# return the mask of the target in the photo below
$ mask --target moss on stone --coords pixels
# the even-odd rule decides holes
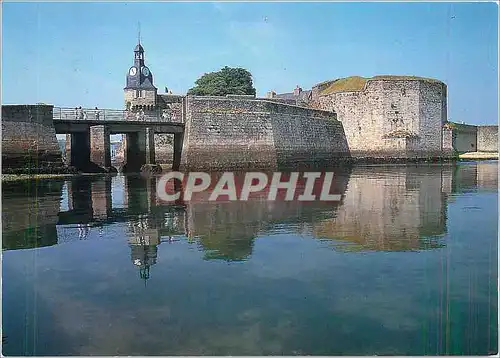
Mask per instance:
[[[338,92],[357,91],[361,91],[364,87],[366,83],[367,78],[356,76],[350,76],[352,77],[343,78],[332,81],[325,89],[321,91],[321,95],[323,95]]]
[[[391,80],[395,81],[406,80],[412,80],[428,82],[433,83],[443,83],[440,81],[435,79],[423,77],[413,76],[389,75],[379,75],[369,78],[357,76],[352,76],[331,81],[332,82],[323,82],[322,85],[326,86],[320,93],[320,95],[325,95],[338,92],[361,91],[365,88],[367,81],[374,80]]]
[[[442,83],[442,82],[436,79],[424,77],[415,76],[395,75],[378,75],[368,79],[373,80],[414,80],[427,82],[436,83]]]
[[[452,122],[448,122],[448,121],[442,126],[447,129],[452,129],[456,128],[456,123]]]
[[[470,124],[461,123],[451,122],[446,122],[445,126],[457,132],[469,132],[477,130],[477,126]]]

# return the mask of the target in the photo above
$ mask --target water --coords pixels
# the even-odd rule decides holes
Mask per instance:
[[[250,355],[284,354],[289,355],[390,355],[490,354],[498,352],[497,240],[498,236],[498,167],[496,161],[445,166],[385,166],[357,167],[337,175],[336,188],[343,195],[340,203],[267,202],[257,199],[247,202],[196,202],[169,206],[156,204],[153,180],[134,177],[82,178],[75,180],[47,180],[3,184],[3,242],[2,323],[5,355]]]

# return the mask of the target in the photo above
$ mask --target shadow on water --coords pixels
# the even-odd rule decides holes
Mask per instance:
[[[335,174],[331,193],[342,195],[339,202],[268,201],[264,196],[245,201],[209,201],[202,195],[189,202],[161,203],[157,197],[157,178],[136,176],[79,177],[68,180],[42,180],[4,183],[2,196],[3,248],[8,265],[4,275],[4,315],[10,322],[4,326],[5,334],[17,342],[4,352],[11,354],[71,354],[78,339],[87,340],[81,354],[329,354],[437,354],[462,352],[488,354],[482,346],[443,347],[444,317],[417,311],[415,298],[433,305],[434,312],[442,312],[438,291],[429,291],[426,297],[416,287],[399,292],[398,264],[405,264],[406,275],[420,279],[411,268],[420,260],[415,256],[387,256],[387,262],[375,255],[368,265],[365,256],[356,253],[402,255],[417,251],[440,256],[450,243],[449,204],[471,193],[492,193],[498,190],[497,162],[460,165],[427,165],[357,166],[331,169]],[[46,322],[22,322],[23,307],[16,298],[25,295],[27,290],[40,297],[38,304]],[[36,326],[39,343],[46,339],[46,349],[26,348],[29,343],[18,332]],[[100,331],[107,323],[119,329],[107,338],[91,335],[90,330]],[[424,328],[432,337],[423,344],[406,334]],[[148,295],[136,293],[135,282],[150,282],[155,278],[160,285],[147,285]],[[379,277],[385,277],[383,288],[390,296],[391,310],[378,292]],[[78,325],[80,319],[88,331],[77,330],[68,336],[57,331]],[[59,348],[40,329],[52,332],[64,342]],[[431,276],[442,274],[442,261],[434,261]],[[19,279],[26,265],[32,265],[32,277]],[[43,306],[45,301],[65,312],[64,317]],[[415,286],[427,290],[441,283],[434,282]],[[314,328],[315,336],[301,329],[302,325]],[[483,315],[494,318],[496,307]],[[462,210],[473,210],[474,204],[464,204]],[[389,336],[401,343],[389,343],[383,336]],[[305,291],[308,298],[307,305],[301,304]],[[497,349],[493,337],[488,349]],[[130,271],[136,277],[132,283],[128,279]],[[458,310],[464,303],[460,300],[453,308]],[[142,322],[146,322],[145,332],[139,332]],[[159,330],[157,336],[149,335],[150,330]],[[420,326],[410,319],[419,316]],[[328,331],[338,339],[331,342]],[[319,278],[307,272],[321,272]],[[362,351],[358,339],[366,342]],[[212,178],[219,178],[221,173],[213,173]],[[358,294],[369,301],[354,298]],[[395,319],[392,310],[400,315]],[[430,326],[425,319],[436,323]],[[349,338],[354,331],[357,338]]]

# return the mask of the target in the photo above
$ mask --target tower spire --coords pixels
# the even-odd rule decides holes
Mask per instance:
[[[141,35],[140,22],[138,22],[138,42],[140,45],[141,41]]]

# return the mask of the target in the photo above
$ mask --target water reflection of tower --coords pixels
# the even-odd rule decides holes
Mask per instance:
[[[142,279],[147,280],[150,276],[150,269],[152,265],[156,264],[157,260],[158,245],[160,244],[158,230],[154,229],[148,229],[147,218],[139,218],[138,222],[129,223],[129,227],[131,230],[131,234],[128,241],[131,249],[131,259],[134,265],[139,268],[139,274]]]

